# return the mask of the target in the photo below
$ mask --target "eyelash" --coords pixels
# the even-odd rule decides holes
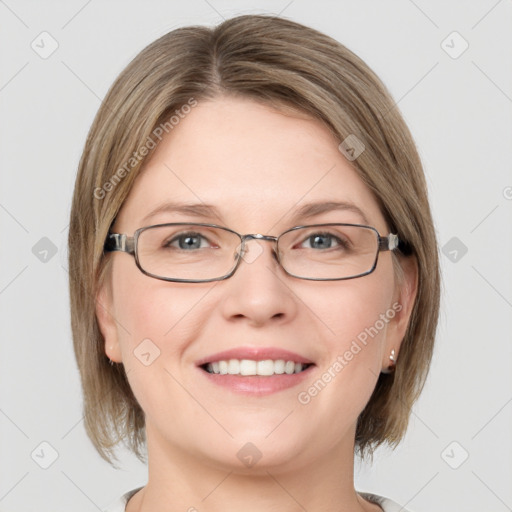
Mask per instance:
[[[348,249],[350,245],[346,239],[342,239],[338,236],[332,233],[326,232],[313,232],[309,234],[300,242],[296,245],[301,245],[308,241],[310,241],[315,237],[329,237],[336,242],[339,247],[346,249]],[[188,237],[193,238],[198,238],[202,240],[207,240],[208,245],[212,245],[208,238],[204,235],[200,233],[196,232],[182,232],[174,235],[168,239],[162,244],[164,248],[171,248],[174,242],[178,242],[183,239]],[[330,250],[333,247],[329,247]]]

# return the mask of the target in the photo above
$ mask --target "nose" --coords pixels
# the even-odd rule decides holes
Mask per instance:
[[[225,318],[232,321],[244,321],[253,326],[262,326],[268,323],[286,323],[296,316],[297,308],[296,298],[290,287],[290,278],[283,270],[279,264],[275,252],[275,241],[269,237],[264,239],[253,238],[245,240],[244,249],[241,260],[235,274],[223,282],[222,312]]]

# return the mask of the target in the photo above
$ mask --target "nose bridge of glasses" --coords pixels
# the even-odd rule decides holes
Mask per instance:
[[[278,242],[278,237],[271,236],[259,234],[247,234],[245,235],[241,235],[240,254],[241,257],[245,257],[247,252],[246,246],[246,242],[251,240],[260,241],[266,241],[273,242],[274,244]],[[262,247],[257,255],[255,254],[256,258],[263,250]]]
[[[242,241],[244,242],[247,240],[253,240],[251,239],[268,241],[277,242],[278,237],[264,235],[260,234],[245,234],[247,235],[242,235]]]

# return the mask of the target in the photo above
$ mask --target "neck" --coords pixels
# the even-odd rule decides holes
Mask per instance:
[[[169,512],[229,512],[233,511],[256,512],[263,510],[285,512],[309,511],[366,512],[381,511],[380,507],[366,502],[356,493],[353,482],[354,448],[353,443],[342,442],[324,454],[311,461],[283,463],[271,465],[263,463],[263,458],[251,468],[237,467],[233,465],[224,465],[200,456],[195,457],[176,446],[163,448],[164,444],[155,441],[159,438],[148,430],[148,484],[129,501],[126,512],[148,512],[158,510]]]

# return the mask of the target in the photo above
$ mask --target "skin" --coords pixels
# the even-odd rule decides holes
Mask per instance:
[[[149,471],[148,484],[128,502],[127,512],[160,510],[214,512],[238,511],[375,511],[381,508],[362,499],[354,490],[353,473],[356,420],[371,396],[380,371],[388,366],[391,348],[398,355],[416,293],[416,266],[410,261],[403,261],[405,279],[398,283],[389,251],[380,253],[376,271],[364,277],[345,281],[316,282],[296,279],[286,275],[273,257],[273,243],[261,242],[262,253],[251,263],[242,262],[235,275],[225,281],[196,284],[173,283],[150,278],[139,271],[131,255],[114,252],[111,277],[99,293],[97,313],[108,357],[125,365],[130,384],[146,416]],[[373,196],[338,149],[338,143],[320,122],[297,115],[285,114],[248,99],[220,98],[199,104],[162,140],[132,189],[116,221],[113,231],[131,235],[140,226],[168,222],[208,222],[224,225],[240,233],[259,233],[276,236],[302,221],[292,218],[296,209],[310,201],[348,201],[358,206],[383,237],[390,232]],[[197,359],[238,346],[273,346],[297,352],[317,364],[307,381],[295,387],[263,397],[240,396],[212,383],[194,366]],[[297,395],[316,381],[367,327],[371,326],[396,302],[403,308],[306,406],[298,402]],[[198,217],[164,212],[143,223],[146,213],[165,200],[212,204],[218,209],[219,217]],[[331,210],[301,223],[309,224],[327,222],[365,223],[356,212]],[[132,352],[147,337],[159,348],[160,356],[149,366],[142,365]],[[249,441],[263,454],[257,464],[248,469],[235,455]]]

